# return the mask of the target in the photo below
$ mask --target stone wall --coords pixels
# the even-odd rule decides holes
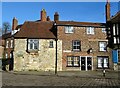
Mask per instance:
[[[25,50],[27,50],[27,39],[15,39],[14,57],[14,71],[20,71],[29,70],[44,71],[54,71],[55,69],[56,52],[56,41],[51,39],[39,39],[39,51],[36,53],[29,53]],[[58,71],[61,71],[62,69],[62,43],[59,39],[58,42],[58,55],[57,53],[58,59],[57,57],[58,61]],[[53,48],[49,48],[49,41],[52,40],[54,45],[54,47]]]

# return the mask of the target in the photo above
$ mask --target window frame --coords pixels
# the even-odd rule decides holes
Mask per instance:
[[[14,42],[12,38],[11,40],[10,43],[11,41],[10,48],[13,48],[13,42]]]
[[[66,34],[70,34],[74,33],[74,27],[72,26],[64,26],[64,31]],[[72,29],[72,30],[71,31],[71,29]]]
[[[9,48],[9,40],[6,40],[6,48]]]
[[[95,28],[93,27],[86,27],[86,31],[88,35],[94,35],[95,33]]]
[[[67,57],[67,67],[80,67],[80,57],[79,56],[68,56]],[[69,61],[68,60],[69,57],[71,58],[71,61]],[[79,59],[75,61],[75,58]],[[70,62],[71,62],[71,65],[68,64]],[[74,63],[78,63],[78,65],[76,64]]]
[[[27,51],[38,51],[39,49],[39,39],[27,39]],[[35,50],[35,48],[37,44],[37,48]],[[31,40],[33,41],[30,41]],[[37,40],[37,41],[36,42],[36,40]],[[32,47],[32,48],[31,49],[31,47]]]
[[[72,40],[72,51],[78,52],[81,51],[81,41],[79,40]],[[79,42],[79,45],[74,45],[75,42]],[[74,47],[79,47],[79,49],[74,49]]]
[[[106,33],[106,28],[104,28],[106,27],[102,28],[102,33]]]
[[[108,69],[109,67],[109,56],[97,56],[97,68],[100,69]],[[101,60],[102,62],[101,63],[101,67],[98,67],[98,58],[99,58],[103,59]],[[105,63],[104,59],[105,60],[106,57],[107,59],[107,67],[104,67]]]
[[[99,52],[107,52],[107,41],[100,41],[98,42]],[[101,48],[102,48],[104,47],[101,47],[100,48],[100,43],[106,43],[106,47],[105,45],[104,48],[104,50],[101,50]]]
[[[53,41],[49,41],[49,48],[54,48],[54,42]]]

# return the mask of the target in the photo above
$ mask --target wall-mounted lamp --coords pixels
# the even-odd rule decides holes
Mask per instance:
[[[87,53],[89,54],[93,52],[93,49],[91,48],[89,49],[88,49]]]

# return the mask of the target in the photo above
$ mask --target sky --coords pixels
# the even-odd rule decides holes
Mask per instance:
[[[62,21],[71,21],[88,22],[105,22],[105,6],[106,2],[2,2],[1,4],[0,2],[0,7],[2,7],[2,11],[0,8],[0,12],[2,12],[2,14],[0,16],[0,19],[2,19],[2,22],[0,22],[0,27],[1,27],[3,22],[9,22],[12,26],[12,21],[13,17],[16,17],[18,20],[18,24],[22,24],[26,21],[32,21],[39,20],[40,18],[40,11],[44,8],[46,10],[47,14],[47,16],[50,16],[50,19],[53,20],[54,20],[54,13],[57,12],[59,13],[59,19]],[[111,2],[111,15],[114,15],[118,10],[118,2]],[[2,18],[1,16],[2,15]]]

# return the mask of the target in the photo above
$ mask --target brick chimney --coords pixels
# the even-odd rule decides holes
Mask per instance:
[[[46,16],[46,12],[45,9],[42,9],[41,14],[41,21],[46,21],[47,20]]]
[[[12,30],[15,30],[18,25],[18,21],[14,16],[12,23]]]
[[[106,7],[106,22],[110,20],[110,2],[111,1],[107,0]]]
[[[47,21],[50,21],[50,17],[48,15],[47,17]]]
[[[54,17],[54,21],[59,21],[59,16],[58,12],[55,12]]]

